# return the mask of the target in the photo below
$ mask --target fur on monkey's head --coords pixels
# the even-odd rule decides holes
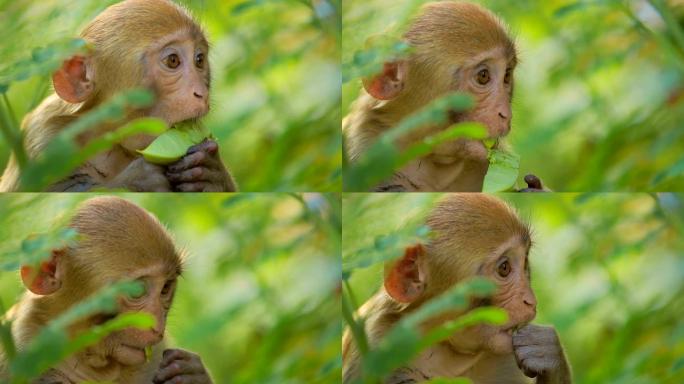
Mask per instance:
[[[127,275],[122,268],[134,270],[154,264],[161,264],[174,270],[169,272],[180,274],[182,268],[183,258],[169,234],[157,218],[137,205],[118,197],[108,196],[89,199],[80,206],[72,219],[70,226],[76,230],[79,236],[76,245],[71,248],[68,256],[78,258],[70,264],[78,268],[80,273],[88,273],[88,269],[94,269],[99,274],[117,279]],[[122,259],[128,260],[124,265]]]
[[[507,56],[516,56],[514,41],[509,36],[508,29],[502,20],[485,8],[476,4],[460,1],[439,1],[424,5],[405,36],[409,44],[414,47],[416,56],[421,57],[423,53],[431,60],[435,59],[434,51],[444,53],[439,57],[452,58],[464,58],[471,57],[485,50],[503,47]]]
[[[92,20],[83,30],[80,35],[88,44],[91,50],[90,55],[97,68],[107,68],[106,78],[95,73],[96,83],[99,90],[124,89],[138,86],[145,75],[142,64],[144,52],[163,37],[176,33],[186,33],[193,37],[206,42],[202,29],[186,9],[168,0],[126,0],[109,7]]]

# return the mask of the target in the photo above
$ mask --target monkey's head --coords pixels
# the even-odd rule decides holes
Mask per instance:
[[[80,353],[92,367],[103,368],[113,365],[131,366],[146,362],[145,349],[163,341],[167,314],[171,306],[175,291],[177,278],[181,274],[182,260],[169,235],[155,217],[136,205],[118,197],[97,197],[87,201],[80,206],[72,220],[71,225],[79,235],[75,244],[66,248],[53,250],[51,258],[37,266],[23,266],[21,270],[22,280],[29,290],[56,312],[50,315],[56,316],[100,289],[118,281],[133,280],[141,282],[144,289],[138,297],[119,297],[116,312],[97,314],[77,323],[70,331],[75,332],[104,322],[124,312],[146,312],[155,319],[155,325],[149,329],[131,328],[113,332],[100,342]]]
[[[532,321],[536,315],[536,299],[530,285],[530,272],[528,256],[531,245],[530,230],[507,204],[491,196],[480,194],[450,194],[440,201],[428,217],[427,223],[435,235],[428,244],[408,248],[403,257],[387,266],[384,286],[387,293],[396,301],[408,304],[407,309],[414,308],[446,291],[455,285],[475,276],[485,277],[496,284],[497,290],[491,298],[473,302],[473,307],[481,305],[494,305],[507,311],[509,321],[502,326],[478,325],[456,333],[448,340],[458,351],[486,351],[494,353],[510,353],[512,349],[512,334],[515,329]],[[442,322],[456,314],[448,314],[446,318],[433,319],[432,324]]]
[[[77,55],[65,61],[62,66],[53,76],[53,85],[58,96],[68,103],[82,103],[89,108],[97,105],[119,92],[136,87],[147,87],[156,94],[156,103],[148,110],[142,112],[146,115],[161,118],[171,125],[184,121],[197,119],[205,115],[209,109],[210,70],[208,58],[208,43],[202,30],[186,10],[167,0],[125,0],[106,9],[84,28],[80,36],[88,43],[89,52],[86,56]]]
[[[503,24],[493,13],[478,5],[465,2],[444,1],[425,4],[405,35],[405,39],[413,50],[408,57],[386,62],[381,73],[364,81],[365,90],[374,98],[387,101],[386,107],[403,116],[413,113],[433,100],[449,93],[458,91],[472,95],[477,105],[471,110],[459,113],[448,111],[444,124],[415,133],[423,136],[445,128],[455,123],[469,121],[482,123],[488,130],[489,137],[495,139],[506,135],[510,130],[511,116],[511,101],[513,89],[513,73],[517,63],[516,49]],[[442,148],[441,152],[448,153],[448,148]]]

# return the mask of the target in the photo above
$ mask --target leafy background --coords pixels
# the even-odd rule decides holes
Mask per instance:
[[[532,226],[534,243],[530,258],[532,270],[532,285],[538,300],[538,313],[535,323],[554,325],[559,333],[573,368],[575,383],[681,383],[684,378],[684,327],[681,319],[684,309],[684,194],[557,194],[501,194]],[[343,274],[346,278],[345,298],[361,304],[380,288],[382,279],[382,261],[403,256],[403,247],[428,238],[422,228],[426,214],[440,196],[436,194],[345,194],[343,201],[344,230],[342,236]],[[395,351],[388,359],[400,359],[406,356]]]
[[[482,0],[475,1],[493,10],[509,24],[518,44],[521,62],[516,71],[516,88],[513,103],[514,115],[510,140],[513,150],[521,156],[519,186],[523,186],[522,176],[533,172],[551,189],[558,191],[684,191],[684,104],[682,76],[684,72],[684,5],[681,1],[649,0]],[[396,39],[424,0],[345,0],[342,7],[343,33],[342,49],[343,77],[342,115],[346,115],[361,86],[359,77],[378,65],[384,58],[401,51],[401,46],[389,46],[385,39]]]
[[[313,2],[296,0],[269,1],[257,0],[187,0],[179,2],[190,8],[206,29],[211,44],[210,57],[213,75],[212,110],[205,120],[206,125],[219,142],[223,158],[243,191],[318,191],[339,190],[341,183],[341,135],[339,130],[340,76],[340,0],[317,0]],[[0,44],[0,125],[3,129],[3,138],[0,142],[0,168],[4,168],[21,119],[51,92],[49,74],[76,48],[67,40],[77,36],[80,29],[114,0],[80,0],[77,4],[68,0],[37,1],[19,0],[0,0],[0,33],[6,37]],[[64,149],[62,157],[50,161],[58,163],[76,153]]]
[[[339,196],[332,194],[255,194],[223,195],[122,194],[121,196],[140,205],[159,217],[188,255],[184,276],[180,281],[174,305],[169,315],[167,330],[172,345],[199,353],[217,383],[333,383],[339,381],[341,325],[339,319],[340,237],[341,221]],[[22,240],[35,233],[53,233],[68,220],[77,204],[92,196],[76,194],[7,194],[0,197],[0,264],[5,270],[0,273],[0,300],[6,309],[19,298],[22,288],[16,267],[10,267],[16,259],[27,257],[26,247],[21,248]],[[67,342],[56,339],[52,349],[61,347]],[[49,355],[51,351],[42,349],[38,356]],[[31,360],[35,366],[38,357]]]

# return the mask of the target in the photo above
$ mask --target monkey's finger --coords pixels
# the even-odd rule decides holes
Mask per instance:
[[[201,165],[207,162],[210,157],[206,152],[201,151],[199,152],[195,152],[191,154],[185,155],[182,159],[171,165],[167,167],[168,172],[177,173],[181,171]]]
[[[205,151],[211,154],[214,154],[218,152],[218,144],[213,140],[209,139],[205,139],[204,141],[198,144],[194,145],[189,148],[187,153],[188,155],[200,151]]]
[[[175,183],[189,182],[208,181],[212,181],[216,180],[219,176],[216,171],[214,171],[206,167],[196,167],[177,173],[167,172],[167,177],[170,182]]]
[[[210,188],[211,184],[207,182],[194,182],[192,183],[185,183],[179,184],[175,186],[175,190],[182,192],[202,192],[206,191]]]
[[[183,360],[174,360],[172,363],[156,372],[155,379],[160,382],[163,382],[172,378],[185,375],[191,375],[204,373],[203,367],[201,365],[195,364],[191,361]]]
[[[185,360],[189,361],[193,359],[196,355],[194,353],[180,349],[165,349],[162,354],[162,360],[160,364],[162,368],[169,364],[175,360]]]

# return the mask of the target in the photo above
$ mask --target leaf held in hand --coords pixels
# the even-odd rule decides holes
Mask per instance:
[[[156,138],[148,147],[141,151],[139,151],[148,162],[161,165],[169,164],[177,161],[185,155],[190,147],[203,141],[208,135],[202,130],[194,128],[171,128]]]
[[[518,155],[497,149],[491,149],[489,153],[489,167],[484,179],[483,192],[498,192],[510,190],[515,184],[518,177],[519,169],[519,163],[520,159]]]

